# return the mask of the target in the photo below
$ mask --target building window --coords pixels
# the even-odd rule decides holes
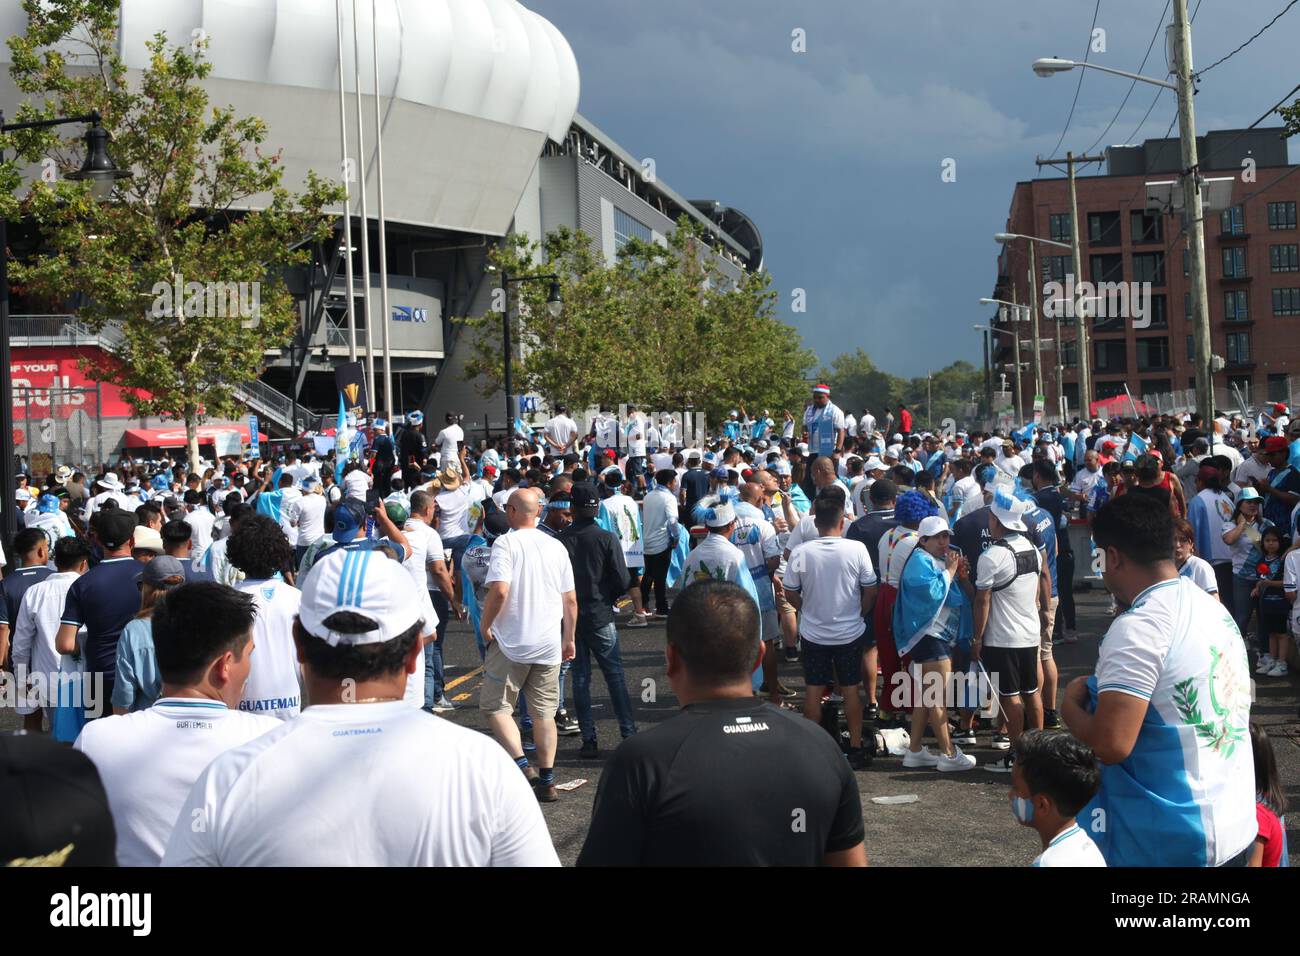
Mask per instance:
[[[1070,256],[1050,256],[1048,259],[1048,267],[1049,275],[1051,280],[1064,284],[1067,276],[1072,271],[1072,260]]]
[[[1245,321],[1249,318],[1247,294],[1245,290],[1230,290],[1224,292],[1225,312],[1225,321]]]
[[[1124,341],[1101,340],[1094,342],[1094,365],[1097,372],[1123,373],[1127,371],[1127,362],[1126,345]]]
[[[1067,369],[1077,368],[1077,341],[1073,339],[1060,343],[1060,362],[1063,367]]]
[[[1132,243],[1158,242],[1163,241],[1162,216],[1159,212],[1134,211],[1130,212],[1130,223],[1131,239]]]
[[[1272,290],[1272,300],[1273,314],[1279,316],[1300,315],[1300,288],[1278,288]]]
[[[1165,285],[1164,268],[1164,253],[1133,254],[1133,277],[1135,282],[1149,282],[1156,287]]]
[[[1281,402],[1290,405],[1292,401],[1289,376],[1285,373],[1270,373],[1267,377],[1267,400],[1271,402]]]
[[[1193,335],[1187,335],[1186,337],[1187,359],[1190,363],[1195,361],[1195,343]]]
[[[1185,292],[1184,296],[1185,308],[1185,320],[1189,322],[1192,320],[1192,302],[1190,292]]]
[[[1140,338],[1136,340],[1136,347],[1137,367],[1138,371],[1147,371],[1164,370],[1170,368],[1169,341],[1167,337],[1156,337],[1154,338]]]
[[[1168,327],[1167,296],[1163,294],[1153,294],[1150,299],[1148,318],[1151,327]]]
[[[1186,277],[1190,275],[1190,254],[1188,250],[1184,249],[1182,252],[1183,274]]]
[[[1139,381],[1140,394],[1144,396],[1147,395],[1157,395],[1172,392],[1172,379],[1147,379]]]
[[[1122,379],[1118,381],[1098,381],[1094,382],[1095,401],[1119,396],[1125,394],[1125,383]]]
[[[1222,250],[1223,268],[1223,275],[1224,279],[1241,278],[1246,277],[1246,247],[1230,247]]]
[[[1054,241],[1063,242],[1072,242],[1071,216],[1068,212],[1060,214],[1050,214],[1049,219],[1049,238]]]
[[[1092,213],[1088,214],[1088,222],[1089,242],[1093,245],[1121,245],[1120,214],[1116,212]]]
[[[1123,258],[1121,254],[1101,254],[1090,256],[1090,262],[1091,280],[1094,284],[1102,282],[1123,282]]]
[[[1242,206],[1234,206],[1222,211],[1221,216],[1221,235],[1245,235],[1244,216],[1244,210]]]
[[[1275,230],[1296,229],[1296,204],[1293,200],[1287,202],[1269,202],[1267,209],[1269,230]]]
[[[615,206],[614,213],[615,243],[616,249],[621,249],[632,237],[648,242],[652,241],[652,229]]]
[[[1232,332],[1227,334],[1227,352],[1226,357],[1228,364],[1242,364],[1250,362],[1250,334],[1246,332]]]
[[[1234,391],[1240,394],[1242,403],[1249,405],[1252,401],[1252,378],[1249,376],[1230,376],[1228,379],[1228,385],[1230,392]]]
[[[1270,266],[1272,272],[1291,272],[1300,271],[1300,247],[1296,244],[1270,245]]]

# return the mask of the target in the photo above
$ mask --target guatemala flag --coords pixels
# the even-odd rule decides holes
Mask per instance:
[[[341,482],[343,470],[347,462],[350,449],[351,432],[348,427],[344,392],[339,391],[339,401],[338,416],[336,425],[335,448],[335,483]]]
[[[690,537],[687,528],[681,524],[677,524],[678,531],[675,545],[672,552],[669,569],[666,580],[666,587],[675,587],[681,576],[685,560],[690,550]]]
[[[1032,440],[1036,426],[1032,421],[1027,423],[1022,429],[1011,433],[1012,437],[1021,444],[1029,443]]]
[[[1131,433],[1127,447],[1123,457],[1123,461],[1136,461],[1138,457],[1146,453],[1149,448],[1149,443],[1136,433]]]

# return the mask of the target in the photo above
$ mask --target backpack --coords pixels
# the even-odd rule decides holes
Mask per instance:
[[[1013,578],[1002,584],[993,586],[990,590],[995,592],[1005,589],[1017,581],[1019,577],[1029,574],[1037,575],[1041,573],[1041,568],[1038,549],[1032,545],[1028,551],[1016,550],[1006,537],[995,541],[993,547],[1001,546],[1012,552],[1015,562],[1015,574]]]

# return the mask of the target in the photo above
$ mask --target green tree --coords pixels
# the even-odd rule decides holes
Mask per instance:
[[[753,410],[789,408],[800,401],[813,356],[804,347],[796,330],[775,318],[775,296],[766,273],[748,273],[736,284],[724,275],[695,223],[684,217],[663,245],[629,240],[612,265],[606,263],[587,235],[561,227],[538,242],[515,234],[488,256],[492,265],[514,277],[558,274],[565,307],[555,318],[545,308],[549,282],[510,283],[512,338],[519,346],[519,356],[512,362],[513,386],[518,393],[533,393],[574,407],[631,402],[654,408],[681,409],[691,406],[715,421],[739,402]],[[458,319],[467,328],[472,352],[465,373],[486,397],[502,390],[502,299],[499,292],[486,315]]]
[[[823,366],[818,375],[819,379],[831,387],[833,399],[838,406],[847,412],[857,415],[864,409],[870,410],[883,425],[884,416],[890,410],[896,408],[904,393],[906,384],[902,379],[878,369],[866,351],[860,347],[853,352],[840,354],[827,366]]]
[[[296,309],[282,279],[285,267],[306,262],[308,241],[326,237],[332,228],[323,208],[342,199],[342,189],[308,172],[304,191],[295,195],[282,186],[281,153],[263,151],[268,128],[260,118],[236,116],[231,108],[211,107],[203,83],[212,68],[204,58],[206,41],[171,47],[161,32],[149,42],[150,65],[131,79],[118,53],[119,5],[115,0],[22,0],[29,22],[25,36],[10,36],[11,76],[28,100],[18,110],[18,119],[39,119],[98,112],[113,137],[111,152],[118,166],[134,170],[132,179],[118,182],[110,201],[96,204],[85,185],[60,178],[36,181],[19,200],[20,170],[14,162],[0,168],[0,200],[7,215],[28,217],[39,226],[44,246],[31,260],[13,264],[13,278],[28,294],[61,303],[81,299],[80,318],[94,330],[118,323],[124,338],[114,351],[121,367],[90,366],[89,373],[124,387],[136,414],[179,418],[185,424],[191,470],[198,467],[197,425],[203,416],[237,414],[234,386],[260,375],[266,351],[284,346],[292,335]],[[62,172],[74,168],[78,135],[44,130],[15,133],[0,144],[30,164],[52,157]],[[229,292],[242,284],[252,314],[242,314],[237,292],[233,308]],[[71,60],[56,45],[80,51]]]

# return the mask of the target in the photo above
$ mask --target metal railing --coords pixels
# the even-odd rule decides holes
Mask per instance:
[[[124,341],[125,337],[117,323],[107,323],[96,333],[73,315],[60,315],[16,315],[10,317],[11,344],[30,345],[46,343],[98,345],[111,352]],[[294,421],[292,398],[258,380],[236,384],[233,390],[237,398],[274,423],[297,434],[298,424],[305,420],[309,428],[318,416],[300,406],[298,410],[299,423]],[[27,340],[20,343],[16,339]]]

